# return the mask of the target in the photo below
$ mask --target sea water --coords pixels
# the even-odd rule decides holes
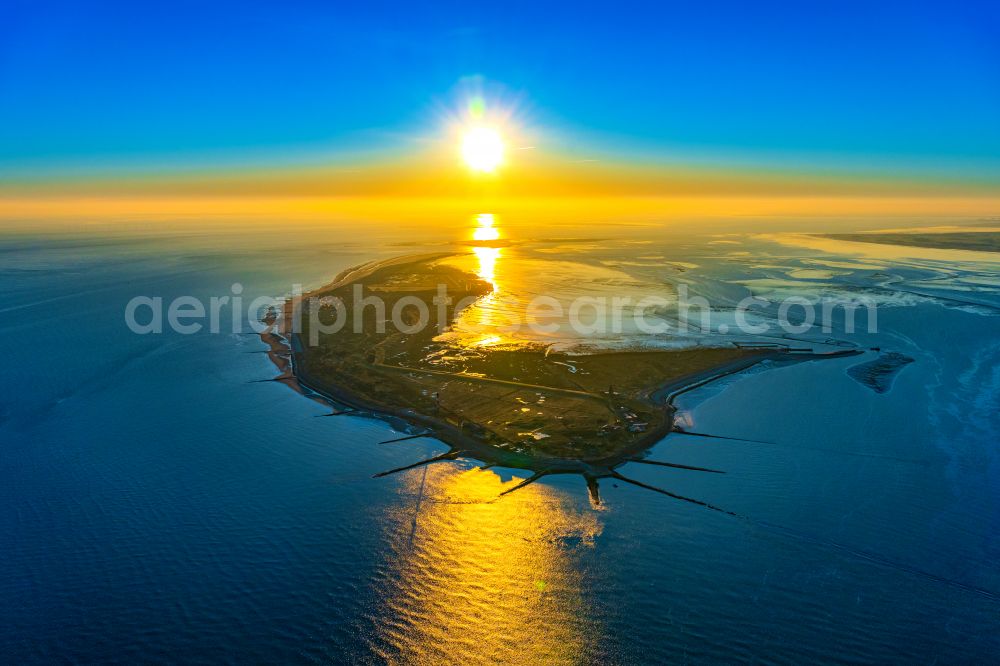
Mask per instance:
[[[879,303],[877,332],[807,333],[805,341],[898,352],[912,358],[886,393],[876,393],[847,374],[858,357],[753,370],[687,394],[678,402],[686,429],[735,439],[671,435],[651,450],[649,458],[725,470],[720,476],[629,463],[618,471],[631,478],[722,507],[736,515],[716,512],[620,482],[601,481],[602,506],[591,506],[582,478],[552,476],[497,501],[497,494],[526,475],[518,470],[481,469],[475,460],[436,464],[376,480],[373,475],[447,450],[433,439],[378,444],[399,435],[382,421],[354,416],[327,417],[332,409],[269,380],[277,374],[256,334],[225,319],[219,333],[135,335],[123,317],[130,299],[227,296],[283,296],[296,284],[316,288],[347,267],[377,258],[462,245],[463,233],[443,229],[439,239],[386,226],[335,224],[304,229],[276,226],[168,232],[9,233],[0,242],[0,331],[7,354],[0,417],[0,655],[8,663],[67,661],[315,662],[400,660],[426,663],[553,662],[864,661],[984,662],[996,659],[1000,645],[1000,464],[1000,333],[995,262],[977,253],[930,257],[915,249],[888,258],[874,247],[810,247],[787,237],[608,228],[565,231],[566,239],[533,239],[526,233],[493,262],[523,260],[525,294],[563,288],[582,270],[609,289],[619,277],[640,291],[674,290],[681,280],[724,304],[751,292],[767,299],[781,293],[873,296]],[[692,344],[730,344],[736,334],[717,330],[726,308],[707,329],[688,333]]]

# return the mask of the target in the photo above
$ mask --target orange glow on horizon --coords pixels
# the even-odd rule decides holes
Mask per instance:
[[[70,225],[78,229],[81,223],[109,225],[135,222],[137,215],[178,225],[193,225],[269,223],[279,219],[326,224],[339,219],[391,220],[402,223],[439,224],[445,219],[467,218],[470,206],[485,207],[513,219],[542,221],[569,214],[581,222],[597,219],[635,219],[644,224],[676,218],[732,218],[735,226],[753,227],[751,218],[759,216],[799,216],[798,227],[811,227],[809,220],[866,216],[888,218],[917,215],[941,217],[992,216],[1000,209],[1000,196],[635,196],[543,197],[501,196],[471,202],[467,197],[205,196],[109,196],[0,196],[0,224],[5,228],[36,227],[39,222]]]

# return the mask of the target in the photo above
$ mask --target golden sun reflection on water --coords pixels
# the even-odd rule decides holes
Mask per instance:
[[[505,484],[495,473],[478,469],[462,470],[450,465],[433,465],[408,473],[400,490],[406,501],[389,515],[387,533],[392,560],[378,586],[383,605],[372,618],[379,623],[373,647],[384,660],[394,663],[578,663],[594,653],[600,630],[584,599],[584,576],[574,564],[576,550],[590,548],[603,527],[595,513],[574,506],[565,495],[544,484],[534,484],[495,502],[497,494],[520,480],[515,479]]]
[[[481,299],[475,310],[474,322],[477,334],[462,339],[462,345],[474,347],[491,346],[505,343],[507,339],[496,332],[495,307],[500,297],[500,287],[497,280],[497,265],[501,257],[501,247],[490,245],[500,241],[501,235],[496,216],[488,212],[473,216],[474,227],[472,233],[472,251],[477,263],[475,270],[476,275],[492,285],[493,291]],[[473,323],[467,319],[466,323]]]
[[[493,247],[478,245],[472,248],[478,260],[478,269],[477,273],[480,278],[491,283],[496,291],[495,272],[496,264],[501,255],[501,248]],[[500,237],[499,229],[495,227],[495,217],[491,214],[480,214],[476,216],[477,226],[473,232],[473,240],[480,243],[497,241]]]

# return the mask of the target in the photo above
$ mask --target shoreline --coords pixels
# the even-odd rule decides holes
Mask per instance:
[[[302,354],[301,333],[289,331],[295,303],[289,300],[283,305],[281,318],[272,311],[264,321],[269,326],[259,337],[268,347],[268,357],[280,371],[273,381],[280,381],[304,396],[332,407],[341,406],[348,408],[330,415],[354,413],[386,421],[396,428],[400,425],[425,429],[423,435],[437,439],[451,449],[435,459],[473,458],[486,464],[532,471],[537,474],[578,473],[590,481],[615,475],[614,469],[633,460],[653,447],[672,432],[685,432],[676,427],[674,401],[678,396],[717,380],[739,373],[767,360],[798,362],[857,355],[864,352],[855,349],[821,352],[768,348],[748,351],[747,355],[700,371],[670,378],[658,385],[644,391],[642,397],[651,409],[658,411],[662,417],[658,424],[611,455],[600,457],[560,457],[502,449],[479,438],[443,418],[361,396],[343,384],[313,376],[298,363]],[[450,252],[398,257],[368,262],[341,272],[327,285],[303,295],[303,299],[356,281],[387,266],[403,266],[452,255]],[[580,397],[605,401],[603,396],[587,392],[568,391],[555,387],[521,384],[524,388],[550,391],[580,393]],[[393,371],[457,376],[428,369],[384,366]],[[498,379],[456,375],[465,380],[504,384],[513,383]],[[597,353],[616,355],[621,351],[602,351]]]

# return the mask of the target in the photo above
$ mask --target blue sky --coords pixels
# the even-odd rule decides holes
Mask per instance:
[[[406,150],[400,135],[423,131],[433,122],[435,106],[451,95],[462,78],[477,75],[523,97],[533,121],[558,133],[570,147],[622,153],[623,159],[698,154],[836,164],[894,163],[958,174],[1000,173],[1000,11],[995,3],[764,3],[435,3],[426,7],[363,3],[6,2],[0,7],[0,163],[6,172],[73,165],[114,165],[138,159],[154,163],[218,158],[255,160],[333,150]]]

